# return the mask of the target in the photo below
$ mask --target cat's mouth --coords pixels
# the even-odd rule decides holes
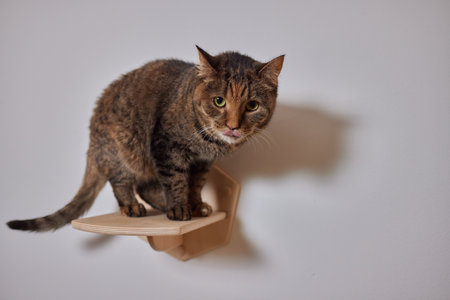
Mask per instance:
[[[230,129],[225,131],[224,130],[223,135],[234,138],[239,138],[241,137],[241,133],[239,133],[239,131],[235,129],[233,130]]]
[[[232,144],[238,142],[244,136],[238,130],[234,129],[235,130],[228,129],[220,132],[217,132],[221,139],[230,144]]]

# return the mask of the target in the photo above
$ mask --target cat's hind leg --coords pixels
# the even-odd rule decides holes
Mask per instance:
[[[120,209],[121,214],[125,216],[132,217],[141,217],[146,215],[146,210],[143,204],[140,203],[139,204],[134,195],[134,190],[132,184],[115,184],[111,183],[113,190],[115,196],[118,202]]]
[[[136,190],[138,194],[145,202],[149,204],[154,208],[160,210],[158,211],[166,212],[166,198],[162,187],[158,180],[156,178],[140,181],[137,185]]]

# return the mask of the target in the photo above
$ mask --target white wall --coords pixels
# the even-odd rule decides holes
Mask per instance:
[[[295,1],[281,0],[268,3],[261,1],[26,1],[0,2],[0,141],[0,200],[0,224],[12,219],[40,216],[54,211],[71,199],[81,181],[88,142],[88,123],[95,100],[110,81],[149,60],[170,57],[196,61],[195,43],[212,53],[233,49],[242,51],[262,61],[287,53],[280,81],[279,109],[272,125],[271,152],[250,148],[222,164],[244,183],[234,235],[230,245],[186,263],[179,262],[132,237],[102,238],[66,227],[54,233],[34,234],[12,231],[0,225],[0,299],[99,299],[107,296],[111,299],[319,299],[450,299],[450,126],[450,1]],[[117,209],[109,185],[101,194],[88,215],[107,213]]]

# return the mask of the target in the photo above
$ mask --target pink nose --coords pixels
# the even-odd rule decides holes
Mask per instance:
[[[241,136],[241,135],[236,129],[232,130],[231,129],[226,131],[223,134],[230,137],[236,137],[236,138]]]

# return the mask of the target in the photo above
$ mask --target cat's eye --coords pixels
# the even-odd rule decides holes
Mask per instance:
[[[214,97],[213,100],[214,103],[217,107],[222,108],[225,106],[226,102],[224,98],[220,97]]]
[[[251,100],[253,101],[249,101],[246,106],[246,110],[251,112],[256,111],[259,107],[259,105],[257,101]]]

